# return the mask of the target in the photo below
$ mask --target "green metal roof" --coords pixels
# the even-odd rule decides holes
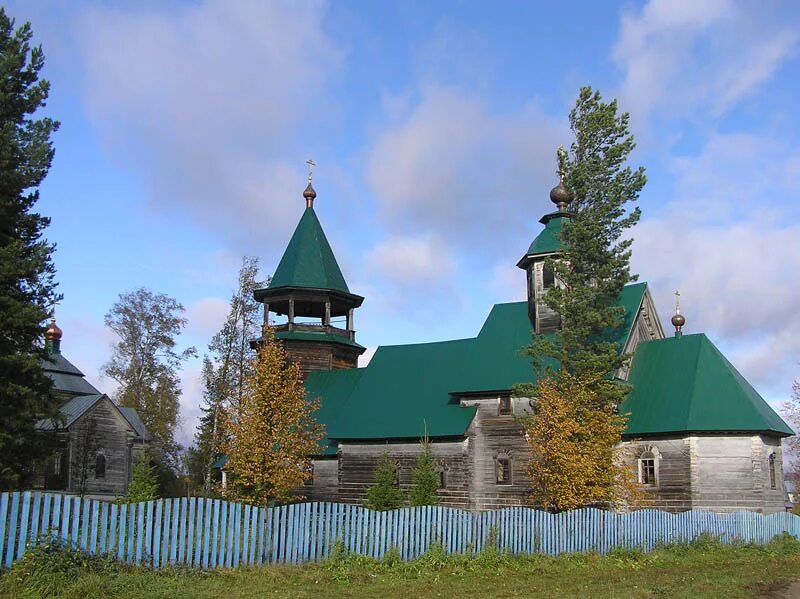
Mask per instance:
[[[276,338],[288,340],[311,341],[316,342],[323,341],[341,344],[361,349],[366,348],[344,336],[330,333],[307,331],[280,331],[276,333]],[[256,341],[261,341],[261,337]]]
[[[135,408],[123,406],[118,406],[119,410],[129,423],[134,429],[138,436],[145,440],[149,440],[149,433]]]
[[[61,353],[51,353],[46,360],[41,361],[42,368],[45,373],[53,382],[53,391],[57,393],[62,393],[74,396],[79,395],[97,395],[101,393],[84,378],[84,374],[70,362]]]
[[[419,438],[426,428],[430,437],[455,437],[464,435],[475,414],[476,408],[459,407],[458,395],[481,392],[508,391],[517,383],[535,381],[530,358],[519,351],[532,341],[527,301],[495,305],[477,337],[473,338],[441,342],[379,347],[367,368],[310,374],[306,383],[310,395],[320,396],[323,407],[317,416],[326,425],[329,439],[358,439]],[[625,287],[618,303],[626,309],[626,323],[617,333],[621,343],[625,340],[647,287],[644,283]],[[345,381],[339,377],[354,377]]]
[[[631,414],[626,431],[627,436],[661,435],[671,433],[704,432],[765,432],[785,436],[794,435],[792,429],[785,423],[704,334],[694,334],[642,343],[638,345],[632,364],[629,380],[634,389],[620,408],[621,412]]]
[[[366,369],[362,368],[329,371],[312,371],[307,377],[305,383],[308,400],[321,399],[320,406],[314,416],[317,421],[326,425],[326,437],[320,441],[321,455],[336,455],[336,443],[329,438],[328,427],[337,420],[342,410],[342,405],[352,392],[353,388],[357,385]]]
[[[543,216],[540,222],[546,226],[534,240],[528,249],[527,256],[549,254],[557,252],[563,249],[561,239],[561,235],[564,221],[569,219],[569,214],[562,212],[555,212]]]
[[[312,207],[307,207],[296,228],[268,287],[270,289],[285,287],[297,287],[336,290],[348,293],[350,292],[320,223]]]

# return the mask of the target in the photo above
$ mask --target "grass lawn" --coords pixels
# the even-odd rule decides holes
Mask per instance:
[[[220,597],[227,599],[266,597],[338,597],[418,599],[424,597],[570,597],[593,598],[689,597],[693,598],[788,597],[784,590],[790,580],[800,578],[800,542],[790,538],[781,538],[764,547],[730,547],[708,540],[688,545],[667,547],[648,554],[621,550],[607,556],[591,555],[512,557],[490,552],[473,557],[449,557],[435,550],[414,562],[404,563],[390,559],[378,562],[356,557],[340,556],[323,565],[267,567],[211,572],[176,570],[157,572],[108,566],[89,573],[86,567],[70,568],[60,562],[57,570],[49,564],[23,563],[0,578],[0,595],[7,597],[72,597],[78,599],[129,597]]]

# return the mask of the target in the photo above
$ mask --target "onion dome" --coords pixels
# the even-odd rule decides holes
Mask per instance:
[[[305,198],[306,202],[306,208],[312,208],[314,200],[317,195],[310,181],[307,186],[303,193],[303,197]]]
[[[573,199],[572,193],[567,189],[562,180],[550,191],[550,199],[557,206],[560,211],[565,211]]]
[[[675,314],[672,316],[671,321],[672,325],[676,328],[675,336],[678,337],[682,336],[682,327],[685,325],[686,321],[685,317],[681,314],[680,307],[680,292],[676,290],[675,294],[676,302]]]
[[[63,331],[57,326],[55,319],[52,319],[50,324],[47,329],[45,333],[45,339],[48,341],[60,341],[63,335]]]

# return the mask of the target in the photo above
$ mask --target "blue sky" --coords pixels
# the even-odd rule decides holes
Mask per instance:
[[[53,167],[42,189],[41,211],[53,218],[47,237],[58,244],[55,260],[64,300],[59,310],[64,352],[102,389],[113,392],[113,382],[98,375],[114,341],[102,318],[121,292],[142,286],[174,296],[186,306],[189,323],[181,342],[202,350],[222,322],[242,254],[259,256],[264,276],[272,272],[304,207],[305,160],[315,159],[316,208],[352,291],[367,298],[355,317],[359,341],[367,346],[473,336],[494,303],[524,298],[525,276],[514,266],[540,228],[538,218],[551,208],[547,193],[555,183],[555,148],[571,141],[566,117],[580,86],[591,85],[629,111],[638,144],[633,163],[646,166],[649,182],[641,197],[642,221],[635,231],[634,268],[651,286],[662,320],[669,324],[675,288],[680,288],[688,332],[707,332],[764,396],[776,405],[787,398],[800,372],[800,86],[800,6],[792,2],[687,1],[530,3],[526,2],[292,2],[202,1],[186,2],[7,2],[7,11],[19,21],[30,20],[48,59],[45,74],[53,86],[47,112],[61,121]],[[199,400],[198,360],[183,371],[183,441],[190,439]]]

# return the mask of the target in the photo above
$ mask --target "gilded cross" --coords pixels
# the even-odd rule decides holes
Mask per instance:
[[[676,290],[674,294],[676,299],[676,314],[680,314],[680,294],[679,290]]]

